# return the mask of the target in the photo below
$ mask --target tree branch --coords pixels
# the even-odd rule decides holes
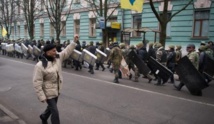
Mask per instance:
[[[187,3],[189,4],[186,4],[183,8],[172,15],[167,22],[171,21],[171,20],[174,16],[178,14],[182,11],[186,9],[193,1],[194,0],[191,0]]]
[[[150,0],[150,4],[151,8],[155,15],[157,19],[161,24],[162,22],[162,21],[158,13],[155,8],[153,3],[152,0]]]

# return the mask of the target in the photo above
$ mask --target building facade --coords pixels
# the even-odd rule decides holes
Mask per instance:
[[[172,44],[176,45],[180,45],[184,46],[189,43],[194,43],[197,45],[202,41],[214,41],[214,7],[213,0],[194,0],[194,4],[190,4],[186,9],[182,11],[174,17],[172,19],[167,26],[167,34],[166,45]],[[80,42],[84,41],[89,42],[91,41],[98,42],[102,41],[102,30],[98,22],[100,18],[97,16],[96,12],[92,11],[90,4],[83,0],[75,0],[74,5],[73,3],[71,13],[66,21],[65,17],[61,17],[62,25],[65,25],[61,33],[61,42],[68,39],[72,40],[73,36],[77,33],[80,37]],[[159,30],[160,26],[158,21],[155,16],[147,0],[145,0],[142,13],[138,13],[134,11],[117,8],[112,14],[113,8],[108,10],[108,14],[112,13],[111,17],[109,19],[107,23],[107,28],[109,29],[108,36],[108,41],[116,41],[121,42],[121,34],[128,29],[133,29],[148,28],[154,30]],[[51,39],[55,36],[54,29],[51,25],[48,17],[43,16],[34,22],[35,26],[35,39],[45,39],[43,40]],[[27,27],[25,21],[21,21],[16,23],[16,25],[12,25],[12,30],[10,39],[28,38]],[[188,3],[188,0],[170,0],[168,6],[169,16],[175,13]],[[142,42],[144,34],[139,32],[131,31],[130,34],[130,44],[136,44]],[[157,0],[154,4],[156,9],[160,15],[163,10],[163,2]],[[145,34],[145,38],[150,42],[154,42],[155,38],[155,33],[151,31]],[[156,35],[156,42],[160,41],[158,32]]]

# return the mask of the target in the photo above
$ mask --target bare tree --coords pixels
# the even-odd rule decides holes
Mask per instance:
[[[0,16],[1,25],[4,26],[7,32],[7,37],[9,40],[11,33],[11,27],[13,22],[16,18],[16,11],[15,13],[16,7],[16,0],[0,0],[0,8],[1,18]]]
[[[40,0],[19,0],[17,5],[23,10],[23,12],[26,23],[28,29],[28,33],[31,40],[34,39],[34,30],[35,26],[34,25],[34,21],[40,17],[42,14],[43,16],[43,9],[44,9],[41,2],[43,1]]]
[[[173,14],[170,16],[168,16],[168,2],[171,0],[163,0],[164,3],[162,15],[159,14],[155,8],[153,2],[153,0],[149,0],[149,1],[151,8],[160,24],[160,39],[159,39],[160,41],[159,42],[164,46],[165,46],[167,26],[168,22],[170,22],[174,16],[175,16],[179,13],[187,8],[193,1],[194,0],[188,0],[189,2],[178,11]]]
[[[99,21],[101,20],[98,20],[98,18],[102,18],[104,22],[104,28],[102,30],[103,39],[102,40],[105,46],[108,44],[107,39],[108,38],[107,35],[108,35],[107,22],[111,17],[112,15],[115,11],[120,5],[120,3],[119,2],[115,2],[115,0],[84,0],[92,7],[91,11],[92,10],[98,14],[95,14],[97,17],[98,22]],[[109,12],[110,10],[110,14]]]
[[[65,17],[65,22],[66,22],[70,14],[71,6],[73,2],[73,0],[70,0],[70,3],[69,0],[43,0],[43,3],[45,6],[47,13],[48,16],[52,26],[54,27],[56,35],[56,39],[59,40],[60,38],[61,31],[62,31],[65,25],[62,25],[61,23],[62,17]]]

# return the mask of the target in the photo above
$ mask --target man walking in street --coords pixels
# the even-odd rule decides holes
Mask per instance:
[[[63,82],[61,65],[62,65],[63,60],[67,59],[74,49],[77,43],[73,42],[67,46],[62,52],[58,53],[57,54],[56,47],[54,44],[48,44],[43,48],[44,53],[45,54],[40,57],[40,60],[35,66],[33,78],[33,85],[36,92],[39,100],[44,103],[46,102],[48,105],[46,110],[40,115],[40,119],[42,120],[42,124],[47,124],[47,120],[51,114],[51,123],[54,124],[60,124],[59,114],[58,112],[57,103],[60,92],[61,86]]]
[[[122,57],[122,53],[120,48],[119,47],[118,43],[116,42],[115,42],[113,47],[109,56],[109,59],[112,63],[113,68],[115,76],[114,83],[119,83],[118,79],[119,77],[118,72],[119,74],[119,69],[121,65]]]

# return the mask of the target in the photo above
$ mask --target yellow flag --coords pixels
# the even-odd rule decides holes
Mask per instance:
[[[121,8],[125,9],[129,9],[134,10],[140,12],[142,12],[143,8],[143,6],[144,0],[120,0],[121,6]]]
[[[3,26],[2,31],[2,35],[4,38],[7,34],[7,32],[5,28]]]

